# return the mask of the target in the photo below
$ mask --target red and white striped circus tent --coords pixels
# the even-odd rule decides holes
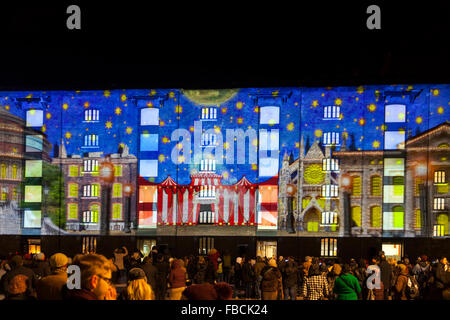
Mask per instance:
[[[195,225],[200,223],[199,217],[202,210],[206,210],[212,213],[212,223],[216,225],[255,225],[256,209],[256,196],[258,188],[258,184],[252,184],[244,175],[238,182],[233,185],[221,185],[222,176],[211,172],[200,172],[191,175],[191,183],[188,185],[179,185],[169,176],[162,182],[158,184],[148,182],[144,179],[140,179],[140,185],[151,185],[157,188],[157,202],[155,207],[157,208],[157,225]]]

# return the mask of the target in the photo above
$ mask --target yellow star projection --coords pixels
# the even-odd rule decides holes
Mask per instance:
[[[104,91],[104,95],[106,98],[110,97],[110,93],[111,95],[110,91],[106,90]]]
[[[120,107],[116,107],[115,109],[115,113],[116,115],[120,115],[122,111]]]
[[[107,129],[111,129],[112,127],[112,122],[111,121],[107,121],[105,124],[105,126]]]
[[[126,133],[129,134],[131,134],[133,130],[133,128],[129,127],[126,128]]]
[[[120,98],[122,102],[125,102],[127,100],[127,96],[124,94],[122,94]]]

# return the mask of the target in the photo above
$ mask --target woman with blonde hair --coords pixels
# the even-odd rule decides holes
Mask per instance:
[[[154,293],[151,288],[151,286],[147,283],[147,279],[145,273],[142,269],[138,268],[133,268],[129,271],[128,278],[128,283],[126,288],[122,292],[121,296],[121,300],[154,300]]]

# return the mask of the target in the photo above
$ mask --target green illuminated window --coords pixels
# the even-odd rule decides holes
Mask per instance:
[[[69,197],[78,197],[78,185],[76,184],[69,184]]]
[[[421,213],[420,209],[416,209],[415,211],[416,223],[416,228],[420,228],[422,227],[421,222]]]
[[[375,206],[371,208],[371,227],[377,228],[381,228],[382,211],[380,206]]]
[[[361,225],[361,207],[359,206],[354,206],[356,207],[352,207],[352,211],[351,215],[354,222],[355,222],[356,226],[360,227]]]
[[[114,175],[117,177],[121,177],[122,175],[122,166],[120,165],[115,165],[114,168]]]
[[[117,183],[113,185],[113,197],[122,197],[122,185],[123,184]]]
[[[393,227],[396,228],[403,228],[404,226],[404,208],[401,206],[397,206],[393,207]]]
[[[78,175],[78,166],[72,165],[69,168],[69,176],[72,177],[77,177]]]
[[[98,223],[99,213],[100,206],[98,205],[92,205],[90,208],[92,213],[92,217],[91,222],[96,223]]]
[[[437,185],[437,193],[444,194],[448,193],[449,192],[449,188],[448,183],[445,184]]]
[[[443,235],[447,235],[448,233],[448,215],[446,214],[439,214],[437,217],[437,224],[443,226]]]
[[[122,204],[118,203],[114,203],[116,204],[113,204],[113,219],[120,220],[122,219]]]
[[[382,194],[382,188],[381,177],[379,176],[373,176],[371,179],[371,195],[374,196],[381,196]]]
[[[359,176],[353,176],[352,179],[353,185],[352,194],[355,196],[360,196],[361,194],[361,177]]]
[[[77,220],[78,218],[78,204],[69,204],[68,206],[69,216],[68,218],[73,220]]]
[[[14,164],[12,167],[12,179],[17,179],[17,165]]]

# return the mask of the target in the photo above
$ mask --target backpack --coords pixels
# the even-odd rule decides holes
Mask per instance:
[[[414,299],[418,297],[419,295],[419,285],[415,277],[416,276],[409,276],[408,279],[406,288],[406,292],[407,296],[411,299]]]

